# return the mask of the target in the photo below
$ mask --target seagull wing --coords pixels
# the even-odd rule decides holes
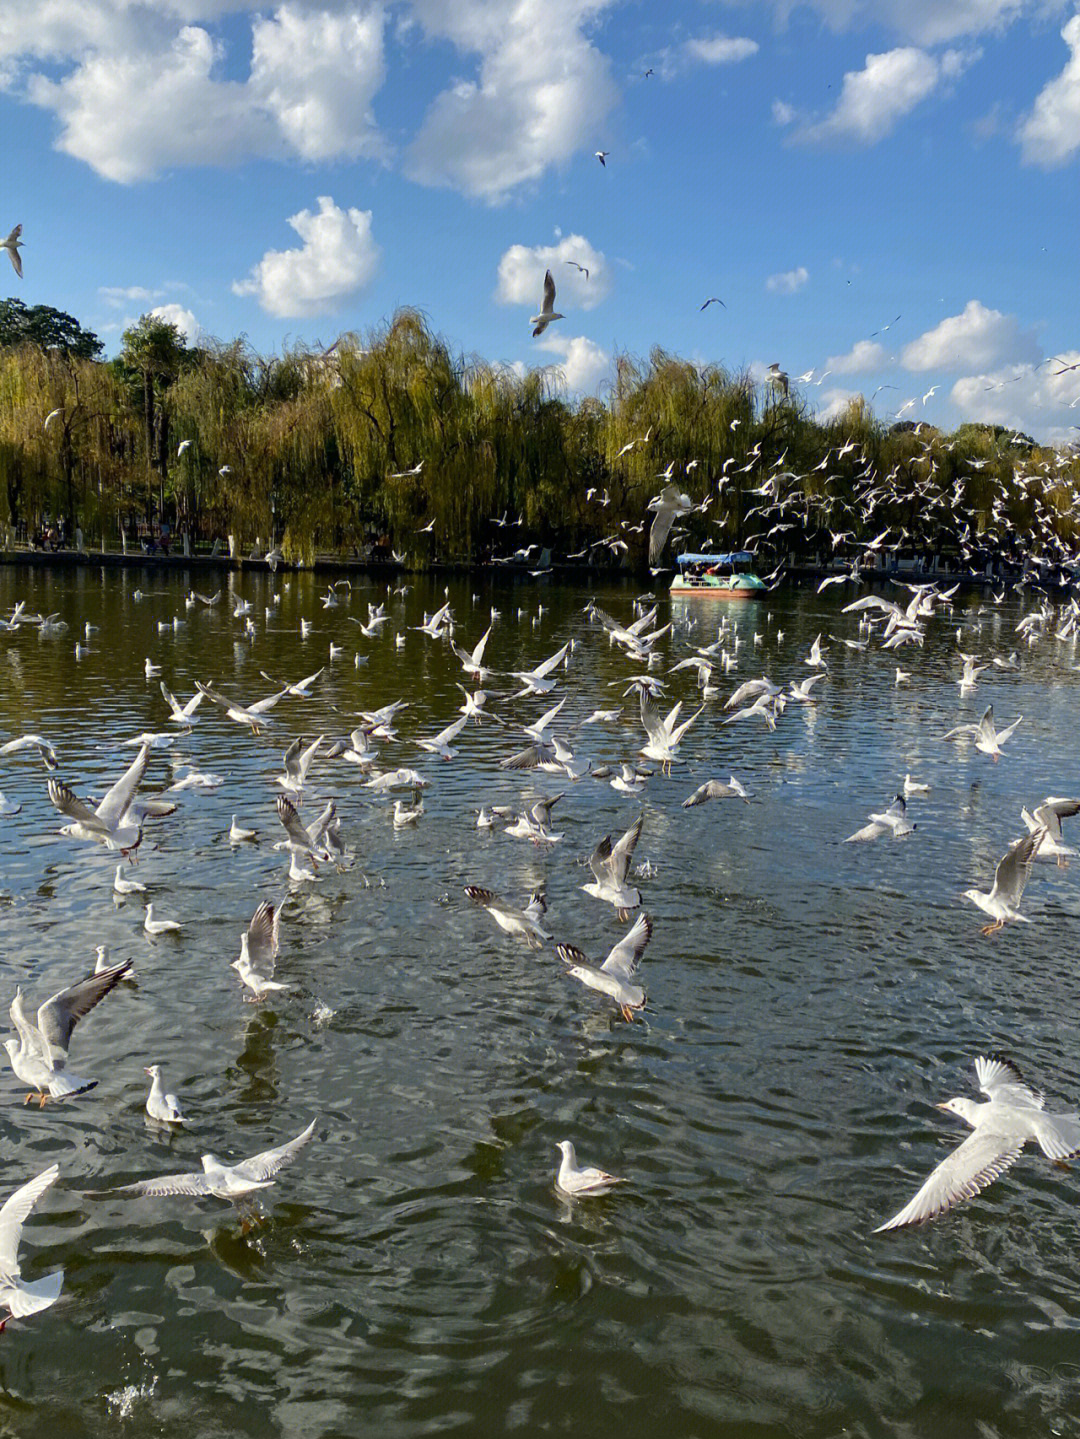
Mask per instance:
[[[640,709],[641,721],[651,742],[662,747],[667,743],[668,737],[665,725],[652,701],[642,689],[640,700]]]
[[[120,825],[137,791],[147,768],[150,750],[148,745],[143,745],[132,763],[122,776],[107,792],[97,807],[96,816],[108,829],[114,829]]]
[[[460,734],[468,721],[468,715],[463,715],[440,733],[429,743],[436,747],[442,747],[447,745]]]
[[[1031,871],[1033,855],[1042,837],[1042,830],[1025,836],[1013,844],[997,865],[991,895],[1005,901],[1013,910],[1018,906]]]
[[[976,735],[980,733],[981,729],[979,724],[962,724],[949,731],[941,737],[942,741],[946,741],[962,735],[972,734]]]
[[[612,852],[611,871],[620,887],[625,880],[633,854],[643,828],[644,816],[643,813],[623,835],[614,847]]]
[[[980,1090],[992,1100],[1003,1102],[1015,1106],[1043,1109],[1045,1104],[1043,1095],[1028,1086],[1013,1063],[999,1054],[988,1058],[980,1057],[975,1060],[975,1068]]]
[[[484,634],[473,650],[470,657],[472,666],[480,667],[487,642],[491,632],[490,624]]]
[[[162,695],[174,718],[180,718],[185,717],[185,712],[179,703],[163,681],[159,681],[160,688]]]
[[[569,643],[562,646],[556,653],[535,667],[530,673],[537,678],[544,678],[562,662],[569,650]]]
[[[992,744],[998,736],[993,721],[993,704],[987,706],[986,710],[975,728],[975,733],[981,738]]]
[[[642,913],[629,932],[619,943],[614,946],[600,968],[608,973],[626,981],[630,980],[652,935],[652,922],[649,915]]]
[[[1035,809],[1033,817],[1037,825],[1046,829],[1054,840],[1060,842],[1063,838],[1061,827],[1061,820],[1080,814],[1080,799],[1049,797]]]
[[[292,1162],[311,1139],[317,1122],[313,1120],[305,1130],[295,1138],[283,1145],[260,1153],[234,1166],[234,1173],[243,1179],[258,1183],[267,1181]]]
[[[555,805],[563,796],[564,792],[560,792],[553,796],[539,801],[533,805],[530,811],[531,817],[539,827],[546,828],[551,824],[551,811]]]
[[[58,992],[40,1006],[37,1013],[38,1028],[51,1049],[66,1052],[70,1043],[71,1034],[77,1021],[90,1012],[119,982],[130,970],[132,961],[128,959],[117,965],[110,967]]]
[[[1026,1138],[1013,1130],[998,1132],[988,1122],[975,1130],[944,1160],[937,1166],[912,1200],[899,1212],[874,1232],[880,1232],[927,1220],[947,1210],[961,1200],[973,1197],[1012,1165],[1021,1153]]]
[[[300,821],[296,808],[288,798],[282,795],[277,797],[277,811],[280,819],[291,841],[306,851],[311,848],[311,841],[307,830]]]
[[[18,1250],[23,1226],[38,1199],[57,1180],[59,1168],[54,1164],[33,1179],[24,1184],[9,1197],[0,1209],[0,1271],[10,1277],[19,1275]]]
[[[556,286],[550,268],[545,274],[543,298],[541,309],[541,314],[550,314],[554,309],[556,294]]]
[[[48,789],[50,800],[61,814],[101,834],[109,834],[109,828],[84,802],[78,799],[68,785],[61,781],[49,780]]]
[[[534,745],[528,747],[505,759],[500,762],[500,768],[518,770],[537,768],[540,762],[541,754],[539,747]]]
[[[650,567],[658,564],[678,512],[674,507],[663,503],[657,509],[649,534],[648,559]]]
[[[36,1055],[48,1062],[50,1058],[46,1044],[40,1032],[26,1016],[21,992],[18,988],[9,1010],[10,1018],[21,1040],[23,1049],[28,1053]]]
[[[196,1172],[164,1176],[138,1181],[132,1184],[115,1188],[104,1193],[116,1195],[163,1197],[176,1195],[203,1196],[212,1193],[207,1174]]]
[[[248,955],[252,968],[266,978],[272,978],[275,966],[275,958],[279,950],[280,907],[276,908],[270,901],[263,901],[256,910],[247,928]]]
[[[246,707],[249,713],[257,715],[264,713],[273,707],[286,695],[290,692],[291,687],[287,686],[278,692],[253,703]]]

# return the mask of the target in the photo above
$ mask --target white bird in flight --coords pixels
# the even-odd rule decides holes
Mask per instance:
[[[611,950],[600,966],[592,966],[584,953],[573,945],[561,943],[556,946],[557,955],[568,965],[567,973],[587,987],[610,997],[620,1009],[623,1019],[629,1023],[633,1021],[633,1012],[644,1007],[646,998],[644,989],[633,981],[635,970],[652,935],[652,922],[647,913],[639,916],[630,930]]]
[[[275,1176],[294,1160],[314,1134],[315,1120],[295,1138],[278,1148],[267,1150],[231,1166],[211,1153],[202,1156],[202,1172],[178,1174],[143,1180],[105,1192],[111,1195],[162,1197],[177,1195],[212,1196],[226,1200],[239,1207],[245,1207],[245,1202],[252,1192],[273,1186]]]
[[[874,1231],[881,1232],[930,1219],[984,1189],[1015,1162],[1027,1141],[1035,1139],[1049,1159],[1061,1162],[1080,1152],[1080,1117],[1076,1113],[1049,1115],[1044,1112],[1044,1096],[1030,1088],[1010,1061],[1001,1057],[979,1058],[974,1062],[980,1089],[989,1102],[983,1103],[966,1098],[953,1098],[936,1106],[963,1119],[974,1131],[936,1167],[910,1203]]]
[[[995,933],[1008,921],[1029,921],[1017,911],[1030,873],[1033,856],[1041,838],[1041,831],[1029,834],[1011,845],[996,867],[992,889],[987,895],[971,887],[962,894],[990,917],[993,922],[982,929],[984,935]]]
[[[18,987],[9,1012],[19,1038],[4,1041],[15,1076],[36,1091],[41,1107],[49,1098],[60,1100],[84,1093],[96,1086],[98,1080],[81,1078],[66,1071],[67,1053],[75,1024],[100,1002],[131,969],[131,960],[126,961],[96,973],[56,993],[39,1007],[35,1023],[26,1016],[21,991]],[[35,1095],[31,1092],[23,1102],[28,1104]]]
[[[7,251],[15,272],[19,278],[23,277],[21,257],[18,252],[23,243],[20,238],[23,227],[21,223],[14,227],[7,237],[0,244],[0,248]]]
[[[556,291],[556,285],[549,269],[545,274],[543,299],[540,313],[530,318],[530,322],[534,327],[532,334],[534,338],[542,334],[550,323],[566,317],[554,310]]]
[[[64,1277],[64,1270],[58,1270],[38,1281],[22,1280],[18,1252],[23,1226],[37,1201],[58,1177],[58,1166],[54,1164],[15,1191],[0,1209],[0,1303],[10,1312],[0,1323],[0,1333],[4,1330],[10,1318],[23,1318],[49,1307],[59,1299]]]
[[[289,989],[289,985],[273,981],[276,959],[279,952],[280,907],[264,900],[257,908],[247,928],[240,936],[241,954],[230,966],[237,970],[243,984],[252,991],[252,1002],[262,1001],[269,993]]]

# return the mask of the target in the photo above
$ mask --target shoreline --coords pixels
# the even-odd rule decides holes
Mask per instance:
[[[432,561],[415,569],[399,562],[323,555],[306,564],[279,562],[273,568],[265,558],[218,555],[201,555],[125,553],[120,551],[0,549],[0,565],[36,569],[60,568],[151,569],[167,573],[186,570],[207,573],[253,572],[262,573],[284,572],[335,575],[366,574],[374,576],[475,575],[542,582],[545,578],[645,582],[650,578],[647,570],[599,568],[585,564],[554,563],[539,577],[525,566],[461,561]],[[967,572],[925,571],[917,567],[862,572],[862,585],[873,588],[875,583],[934,583],[943,588],[958,584],[966,590],[1015,585],[1016,579],[992,578]],[[837,568],[801,565],[787,568],[785,578],[798,584],[811,583],[845,572],[846,565]],[[1035,580],[1040,588],[1071,592],[1072,586]]]

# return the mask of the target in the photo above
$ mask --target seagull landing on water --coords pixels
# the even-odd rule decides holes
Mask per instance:
[[[293,1162],[301,1150],[313,1137],[315,1120],[295,1138],[282,1146],[261,1153],[230,1166],[212,1154],[202,1155],[203,1171],[144,1180],[101,1193],[112,1195],[163,1197],[175,1195],[212,1196],[226,1200],[245,1212],[245,1226],[251,1210],[249,1197],[253,1192],[273,1185],[276,1174]]]
[[[530,318],[530,322],[534,327],[532,334],[534,338],[542,334],[549,324],[554,321],[566,317],[554,310],[556,287],[551,273],[548,269],[545,275],[543,300],[540,313]]]
[[[1023,719],[1022,715],[1003,730],[997,731],[993,718],[993,706],[989,704],[978,724],[961,724],[941,737],[946,741],[961,735],[974,735],[975,748],[981,752],[989,755],[995,763],[1003,752],[1001,746],[1011,736]]]
[[[1080,1153],[1080,1117],[1076,1113],[1049,1115],[1044,1112],[1044,1096],[1030,1088],[1010,1061],[1001,1057],[979,1058],[974,1062],[979,1086],[990,1102],[982,1103],[966,1098],[953,1098],[936,1106],[963,1119],[974,1131],[934,1170],[913,1199],[904,1208],[874,1231],[880,1232],[931,1219],[984,1189],[1015,1162],[1027,1141],[1034,1139],[1048,1158],[1061,1162]]]
[[[612,949],[601,965],[592,966],[582,951],[573,945],[561,943],[556,946],[557,955],[568,965],[567,973],[587,987],[610,997],[620,1009],[623,1019],[628,1023],[633,1022],[633,1011],[643,1009],[647,998],[644,989],[633,981],[634,973],[652,934],[652,919],[643,912],[628,933]]]
[[[984,935],[995,933],[1008,921],[1028,921],[1017,910],[1029,877],[1034,854],[1045,831],[1039,830],[1015,842],[996,866],[993,886],[988,895],[971,887],[962,894],[990,917],[993,922],[982,929]]]

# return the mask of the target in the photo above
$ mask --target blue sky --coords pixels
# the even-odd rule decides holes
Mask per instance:
[[[883,418],[900,413],[950,427],[967,418],[1016,425],[1056,442],[1080,438],[1080,370],[1057,373],[1080,359],[1076,228],[1080,212],[1080,13],[1057,0],[669,0],[415,0],[410,4],[288,3],[256,10],[223,0],[40,0],[0,16],[0,120],[9,139],[2,230],[23,223],[25,279],[4,271],[5,293],[72,312],[116,350],[123,326],[158,306],[195,336],[246,337],[263,353],[379,323],[401,305],[417,305],[455,349],[519,367],[556,365],[570,391],[603,393],[617,352],[646,355],[653,346],[760,375],[777,360],[822,413],[863,392]],[[529,327],[550,264],[565,317],[534,341]]]

